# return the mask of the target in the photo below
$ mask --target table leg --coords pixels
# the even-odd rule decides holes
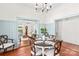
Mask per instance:
[[[42,47],[42,56],[44,56],[44,47]]]

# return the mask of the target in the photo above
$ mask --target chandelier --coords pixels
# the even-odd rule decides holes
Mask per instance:
[[[44,12],[46,12],[52,9],[52,3],[36,3],[35,6],[35,11],[39,11],[43,13]]]

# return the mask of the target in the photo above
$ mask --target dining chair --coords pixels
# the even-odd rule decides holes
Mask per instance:
[[[53,41],[55,41],[56,37],[55,35],[50,35],[50,39]]]
[[[55,41],[56,38],[55,35],[51,35],[48,37],[44,37],[47,39],[45,40],[51,41]]]
[[[31,55],[34,56],[40,56],[42,54],[42,50],[35,45],[35,44],[41,42],[39,41],[32,41],[35,42],[31,44]]]
[[[60,52],[62,43],[62,40],[56,40],[54,45],[53,48],[47,49],[45,51],[46,56],[58,56]]]

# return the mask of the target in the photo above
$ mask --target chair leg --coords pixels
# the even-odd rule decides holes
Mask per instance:
[[[13,51],[15,47],[15,46],[14,44],[13,47]]]
[[[8,50],[6,49],[8,48],[4,49],[4,53]]]

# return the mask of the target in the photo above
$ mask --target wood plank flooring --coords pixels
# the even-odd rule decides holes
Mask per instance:
[[[8,52],[2,53],[0,54],[0,56],[31,56],[31,46],[29,45],[29,43],[27,43],[27,42],[30,42],[26,40],[21,41],[21,44],[19,48],[16,49],[11,51],[7,51]],[[26,43],[25,43],[26,42]],[[27,44],[26,43],[27,43]]]
[[[30,46],[27,47],[21,47],[15,50],[10,51],[0,54],[0,56],[30,56],[31,54],[30,50],[31,52],[30,47]]]
[[[0,56],[31,56],[31,46],[29,44],[25,44],[25,41],[24,41],[20,43],[22,44],[21,45],[20,48],[10,51],[9,51],[5,53],[1,53]],[[79,45],[76,45],[65,42],[63,42],[60,53],[60,56],[79,56]],[[28,42],[29,42],[29,41],[28,40]],[[24,42],[24,43],[23,44],[23,42]]]
[[[79,45],[71,44],[72,43],[63,42],[61,49],[60,55],[63,56],[79,56]]]

